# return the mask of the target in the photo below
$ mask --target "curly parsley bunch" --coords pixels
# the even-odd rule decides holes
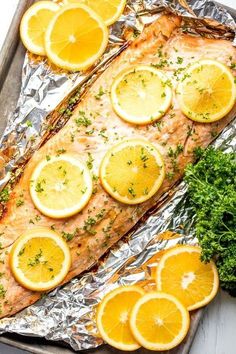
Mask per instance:
[[[199,243],[202,248],[202,260],[206,262],[214,257],[218,270],[222,288],[228,291],[231,295],[236,296],[236,153],[224,153],[211,147],[205,150],[197,149],[197,157],[201,158],[195,166],[191,164],[187,166],[185,174],[185,180],[188,186],[189,201],[195,215],[195,230]]]

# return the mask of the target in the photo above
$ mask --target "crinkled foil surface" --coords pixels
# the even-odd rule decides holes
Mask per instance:
[[[166,202],[165,197],[136,229],[117,244],[98,265],[96,268],[73,280],[66,285],[53,291],[35,304],[22,311],[14,317],[2,319],[0,323],[0,333],[12,332],[24,335],[44,337],[50,340],[65,341],[75,350],[94,348],[103,343],[98,335],[95,322],[95,312],[96,306],[105,293],[120,285],[142,282],[148,287],[152,287],[152,268],[158,263],[158,252],[180,243],[196,244],[192,227],[193,219],[186,197],[186,186],[183,181],[176,189],[176,193]],[[0,182],[2,188],[12,176],[12,170],[19,174],[21,169],[34,150],[49,136],[63,125],[69,117],[67,107],[73,110],[73,105],[93,80],[121,50],[126,47],[131,30],[135,33],[142,31],[143,26],[157,18],[162,11],[169,10],[182,16],[185,21],[185,31],[207,35],[213,37],[229,38],[233,40],[236,29],[235,21],[227,11],[212,1],[198,0],[184,1],[158,0],[130,0],[127,5],[125,13],[111,29],[109,46],[101,61],[89,72],[68,74],[49,66],[45,60],[27,55],[23,67],[21,92],[17,107],[8,123],[0,144],[0,155],[5,163],[5,168],[1,171]],[[233,121],[214,142],[215,146],[226,151],[236,150],[236,125]],[[180,235],[165,233],[166,229]]]

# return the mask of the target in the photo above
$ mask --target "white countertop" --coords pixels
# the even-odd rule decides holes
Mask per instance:
[[[191,349],[190,354],[236,354],[236,300],[221,292],[213,302],[207,308],[203,319],[201,322]],[[1,7],[0,16],[0,47],[2,46],[17,5],[18,0],[0,0]],[[0,354],[26,354],[26,352],[0,344]],[[218,1],[230,7],[236,8],[236,4],[235,0],[220,0]]]

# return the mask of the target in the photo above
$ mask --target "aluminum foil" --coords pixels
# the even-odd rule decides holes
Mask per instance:
[[[8,181],[21,173],[23,166],[31,156],[34,150],[42,144],[48,136],[56,132],[68,119],[71,108],[76,104],[87,87],[106,67],[119,52],[125,49],[130,40],[140,33],[145,25],[154,21],[163,10],[171,11],[182,16],[185,21],[184,27],[186,32],[203,33],[208,36],[233,38],[236,31],[236,23],[230,14],[222,7],[212,1],[200,0],[180,1],[166,0],[129,0],[124,13],[116,23],[110,28],[109,44],[105,53],[100,60],[89,70],[84,73],[68,73],[57,69],[44,58],[26,54],[22,72],[22,85],[19,99],[15,110],[10,118],[0,141],[0,166],[2,166],[0,173],[0,188],[4,187]],[[11,171],[15,172],[13,177]],[[69,110],[64,108],[69,106]]]
[[[160,252],[178,244],[197,244],[193,227],[194,219],[193,212],[189,206],[186,193],[187,187],[185,183],[181,182],[176,189],[175,193],[171,199],[164,203],[162,207],[152,211],[150,216],[146,220],[136,231],[128,235],[109,251],[108,255],[100,262],[97,268],[80,277],[74,279],[64,287],[55,290],[35,304],[22,311],[14,317],[2,319],[0,323],[0,333],[11,332],[29,336],[44,337],[49,340],[66,342],[75,350],[93,349],[103,343],[97,331],[95,319],[97,305],[105,294],[118,286],[140,283],[149,289],[154,285],[152,269],[157,265]],[[236,125],[235,120],[226,128],[212,145],[226,152],[236,151]]]
[[[0,323],[0,332],[14,332],[22,335],[44,337],[50,340],[67,342],[74,350],[94,348],[103,343],[97,332],[95,321],[95,314],[96,306],[105,293],[122,284],[133,284],[139,282],[148,287],[152,287],[152,268],[157,265],[159,252],[180,243],[196,244],[193,227],[194,216],[187,202],[185,182],[181,182],[172,198],[167,201],[165,195],[156,208],[152,210],[141,225],[134,231],[121,240],[94,269],[84,275],[74,279],[66,285],[55,290],[39,301],[13,317],[2,319]],[[22,87],[17,107],[9,121],[0,143],[1,158],[5,161],[5,166],[1,173],[0,185],[3,187],[13,176],[12,172],[20,174],[24,164],[36,148],[59,129],[67,121],[74,106],[92,82],[106,67],[119,52],[123,50],[132,38],[132,33],[136,34],[142,31],[144,25],[153,21],[161,11],[169,10],[183,16],[184,22],[184,30],[193,33],[203,33],[208,36],[234,39],[236,25],[232,17],[222,8],[211,1],[199,0],[195,1],[147,0],[130,0],[127,5],[125,13],[111,29],[108,49],[100,61],[86,73],[73,73],[69,74],[55,69],[47,61],[27,54],[23,65],[22,82]],[[236,125],[233,121],[215,141],[215,146],[226,151],[235,151],[236,141]]]

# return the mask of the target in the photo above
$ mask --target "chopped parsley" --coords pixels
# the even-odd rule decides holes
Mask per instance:
[[[9,190],[8,188],[4,188],[0,193],[0,201],[1,203],[5,203],[9,201],[10,196],[9,194]]]
[[[95,235],[96,233],[96,231],[91,228],[96,224],[96,221],[97,223],[96,219],[93,219],[95,218],[89,216],[87,220],[85,220],[83,228],[83,230],[87,232],[92,235]]]
[[[25,247],[24,247],[18,252],[18,256],[19,256],[23,255],[25,251]]]
[[[129,187],[128,190],[129,194],[133,197],[136,197],[136,194],[133,188],[134,187]]]
[[[173,171],[169,173],[169,178],[167,174],[168,179],[172,179],[174,175],[175,172],[179,172],[179,166],[178,168],[177,158],[183,151],[183,146],[182,144],[178,144],[175,150],[171,147],[169,148],[168,152],[168,156],[171,160],[172,170]]]
[[[3,286],[4,285],[0,284],[0,298],[5,298],[6,291]]]
[[[133,31],[133,38],[137,38],[140,34],[140,31],[138,29],[134,28]]]
[[[37,222],[41,220],[41,216],[40,215],[37,215],[36,214],[35,219]]]
[[[94,160],[90,152],[88,152],[88,160],[86,161],[87,167],[91,170],[93,168],[93,164]]]
[[[101,210],[97,215],[96,213],[96,217],[98,220],[103,218],[104,214],[106,210],[107,209],[101,209]]]
[[[78,127],[82,126],[87,127],[91,125],[92,123],[92,122],[89,118],[85,116],[85,112],[83,111],[79,111],[79,116],[76,120],[75,118],[75,121]]]
[[[157,122],[153,122],[152,125],[153,127],[157,127],[159,131],[161,131],[161,127],[163,124],[163,122],[161,121],[155,121]]]
[[[183,58],[178,56],[177,59],[177,64],[182,64],[183,62]]]
[[[77,227],[76,230],[72,233],[70,233],[62,231],[62,237],[68,242],[72,240],[78,232],[78,231]]]
[[[42,186],[42,182],[37,182],[36,186],[35,187],[35,191],[38,193],[40,193],[44,191],[43,187]]]
[[[98,135],[102,137],[102,139],[103,137],[106,143],[108,140],[108,136],[105,134],[107,130],[108,129],[104,128],[102,129],[101,129]]]
[[[24,203],[25,202],[21,199],[18,199],[16,202],[16,206],[19,207],[23,205]]]
[[[182,144],[178,144],[175,150],[174,150],[170,147],[168,151],[168,156],[171,158],[176,158],[180,155],[179,154],[183,152],[183,146]]]
[[[32,127],[33,126],[31,121],[29,120],[27,120],[26,123],[27,127]]]
[[[102,86],[100,86],[99,91],[97,94],[97,95],[94,96],[96,100],[100,100],[101,98],[105,93],[103,90]]]
[[[153,64],[150,65],[153,66],[155,68],[162,68],[166,66],[167,64],[168,66],[168,61],[165,59],[160,58],[160,59],[159,63]]]
[[[59,156],[67,151],[63,148],[60,149],[59,148],[56,152],[57,156]]]
[[[28,265],[33,267],[34,266],[38,265],[40,263],[40,259],[42,256],[42,249],[39,249],[39,251],[35,256],[34,258],[30,258],[28,262]]]

